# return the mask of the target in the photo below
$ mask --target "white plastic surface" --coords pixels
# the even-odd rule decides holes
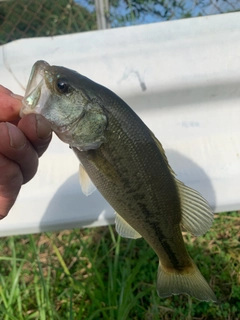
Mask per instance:
[[[52,64],[71,68],[108,87],[124,99],[140,116],[161,141],[166,151],[169,161],[180,180],[202,193],[212,206],[215,212],[240,209],[240,13],[197,18],[101,31],[45,38],[19,40],[0,47],[0,67],[1,83],[19,95],[25,93],[19,84],[26,85],[32,65],[37,60],[42,59]],[[87,198],[82,194],[78,180],[78,161],[68,147],[55,138],[48,150],[40,160],[39,171],[32,181],[23,187],[17,201],[7,217],[0,222],[0,236],[19,234],[76,227],[97,226],[114,222],[113,210],[97,191]]]

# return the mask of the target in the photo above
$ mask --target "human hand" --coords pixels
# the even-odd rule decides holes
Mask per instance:
[[[38,164],[38,159],[46,150],[51,140],[51,130],[50,125],[45,118],[40,115],[33,114],[27,115],[20,119],[19,114],[21,106],[21,101],[22,97],[13,95],[11,91],[0,85],[0,219],[4,218],[8,213],[15,201],[22,185],[32,179],[37,170]]]

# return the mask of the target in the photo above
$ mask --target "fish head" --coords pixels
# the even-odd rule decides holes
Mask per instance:
[[[50,122],[52,130],[56,133],[61,140],[80,150],[97,149],[106,139],[104,135],[107,125],[107,115],[100,98],[98,99],[91,80],[81,75],[75,71],[62,67],[54,66],[50,66],[46,61],[37,61],[32,68],[25,95],[22,102],[23,106],[20,112],[21,117],[27,114],[33,113],[37,113],[42,115]]]

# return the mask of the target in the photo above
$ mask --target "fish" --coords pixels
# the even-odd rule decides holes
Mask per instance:
[[[42,115],[49,121],[52,129],[60,139],[71,147],[80,161],[80,177],[83,192],[87,195],[93,191],[95,186],[109,203],[115,211],[115,228],[120,236],[132,239],[143,237],[157,255],[159,259],[157,279],[157,292],[160,298],[165,298],[173,295],[186,294],[192,296],[200,300],[217,302],[216,296],[192,259],[186,249],[182,234],[182,228],[197,236],[206,233],[213,223],[213,212],[207,201],[197,192],[178,180],[168,161],[162,145],[152,132],[139,117],[123,100],[110,90],[73,70],[59,66],[52,66],[44,61],[38,61],[33,65],[27,86],[20,115],[21,117],[30,113],[38,113]]]

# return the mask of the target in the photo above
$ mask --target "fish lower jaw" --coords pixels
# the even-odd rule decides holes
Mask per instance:
[[[22,119],[23,117],[24,116],[28,114],[37,113],[39,113],[35,108],[34,109],[29,106],[26,106],[24,103],[23,106],[20,110],[19,114]]]
[[[19,114],[21,118],[26,115],[29,114],[41,114],[41,110],[42,108],[38,105],[29,104],[26,100],[25,97],[22,101],[22,107]]]

